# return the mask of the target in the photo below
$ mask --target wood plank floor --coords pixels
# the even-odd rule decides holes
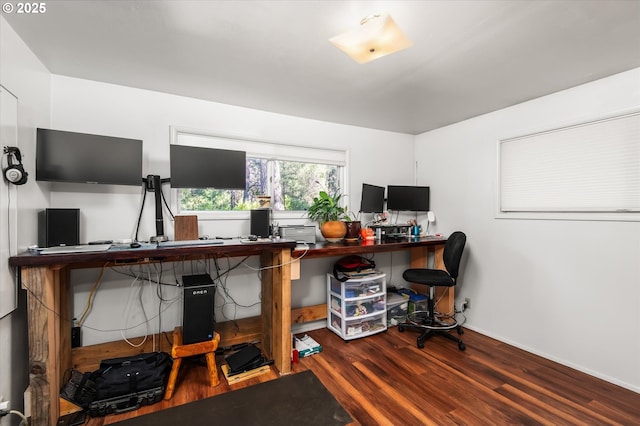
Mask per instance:
[[[468,330],[463,335],[467,351],[459,351],[456,344],[439,337],[427,341],[423,350],[415,347],[416,333],[411,331],[399,332],[397,328],[392,328],[384,333],[346,343],[326,328],[308,333],[323,346],[323,352],[300,360],[294,367],[293,374],[310,368],[352,416],[355,425],[485,425],[507,424],[528,425],[640,425],[640,394],[636,393],[534,355]],[[221,385],[215,388],[208,388],[206,364],[196,358],[184,361],[173,398],[132,412],[100,418],[89,418],[87,425],[98,426],[115,423],[124,419],[249,386],[277,378],[277,373],[273,372],[230,387],[221,374]]]

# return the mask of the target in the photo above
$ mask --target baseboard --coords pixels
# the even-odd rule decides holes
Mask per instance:
[[[600,379],[610,383],[630,390],[637,393],[640,393],[640,387],[597,372],[584,367],[546,353],[539,351],[527,346],[523,345],[518,342],[500,336],[469,324],[464,324],[464,328],[468,328],[468,329],[525,351],[557,363],[574,369],[581,372]]]
[[[293,334],[297,334],[315,330],[326,328],[327,324],[326,318],[322,320],[312,321],[303,323],[293,324],[291,328]]]

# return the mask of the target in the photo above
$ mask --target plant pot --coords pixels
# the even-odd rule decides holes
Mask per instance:
[[[320,229],[321,233],[326,240],[330,242],[338,242],[342,240],[346,234],[347,229],[345,222],[339,221],[328,221],[321,224]]]
[[[361,222],[359,221],[351,221],[349,222],[345,222],[346,228],[346,230],[345,239],[349,241],[355,241],[359,239],[361,227]]]

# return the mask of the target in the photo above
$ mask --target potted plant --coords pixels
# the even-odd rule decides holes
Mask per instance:
[[[314,198],[307,211],[308,218],[319,223],[321,233],[325,239],[331,242],[336,242],[342,240],[346,233],[346,224],[342,220],[346,212],[346,208],[340,205],[341,194],[337,191],[333,196],[325,191],[320,191],[318,196]]]
[[[353,215],[353,219],[350,212],[350,214],[345,214],[344,217],[346,228],[345,240],[350,241],[357,241],[360,236],[361,225],[361,221],[357,220],[358,219],[357,215]]]

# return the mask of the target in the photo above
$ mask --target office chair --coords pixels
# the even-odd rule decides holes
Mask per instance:
[[[423,331],[417,339],[417,348],[424,348],[424,342],[436,334],[457,342],[459,350],[465,350],[465,345],[462,340],[448,332],[455,328],[459,334],[463,334],[462,328],[457,321],[454,316],[437,314],[435,310],[435,287],[452,287],[456,285],[460,263],[466,240],[466,236],[463,232],[457,231],[450,235],[445,244],[443,256],[446,271],[442,270],[421,268],[413,268],[404,271],[403,278],[409,282],[428,286],[427,311],[418,311],[407,315],[407,321],[398,325],[399,331],[403,332],[405,328]],[[441,318],[450,320],[442,322]]]

